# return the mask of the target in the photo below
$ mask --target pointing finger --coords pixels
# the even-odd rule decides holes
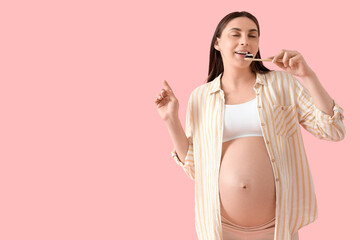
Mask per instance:
[[[170,86],[166,80],[164,80],[164,83],[166,87],[169,92],[173,92]]]

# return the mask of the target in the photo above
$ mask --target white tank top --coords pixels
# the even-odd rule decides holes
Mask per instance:
[[[225,104],[224,122],[223,141],[224,142],[237,138],[251,136],[263,136],[261,129],[259,115],[258,116],[257,103],[256,98],[252,100],[241,104],[229,105]]]

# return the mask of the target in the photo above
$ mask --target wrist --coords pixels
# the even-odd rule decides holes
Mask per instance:
[[[304,82],[309,81],[317,80],[317,77],[314,71],[310,70],[310,72],[304,76],[302,78]]]
[[[180,121],[180,120],[178,116],[176,115],[177,116],[168,117],[167,120],[165,120],[166,125],[175,125],[181,122]]]

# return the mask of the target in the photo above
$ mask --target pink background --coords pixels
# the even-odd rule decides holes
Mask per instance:
[[[282,49],[298,50],[315,71],[326,90],[344,108],[346,136],[342,142],[330,142],[318,139],[304,130],[303,135],[318,199],[319,217],[315,222],[301,229],[299,233],[300,239],[358,239],[358,222],[360,197],[358,193],[360,158],[358,153],[359,143],[355,137],[360,134],[358,119],[359,58],[358,7],[355,1],[305,1],[186,1],[177,2],[161,0],[124,2],[118,1],[3,1],[0,5],[1,47],[0,56],[0,240],[25,239],[196,239],[194,204],[194,184],[170,156],[173,145],[165,125],[158,115],[154,101],[163,86],[162,81],[167,80],[173,88],[180,103],[180,115],[183,125],[189,94],[194,88],[204,83],[208,70],[210,42],[218,22],[229,12],[246,10],[254,14],[260,22],[260,47],[263,57],[274,55]],[[279,70],[271,63],[265,63],[269,68]]]

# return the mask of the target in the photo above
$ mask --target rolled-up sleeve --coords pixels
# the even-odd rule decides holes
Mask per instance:
[[[184,161],[181,161],[177,153],[175,148],[171,151],[171,155],[177,164],[182,167],[186,174],[193,180],[195,180],[195,172],[194,159],[194,155],[193,146],[194,148],[193,139],[193,115],[192,108],[193,110],[192,103],[193,105],[192,97],[192,93],[189,98],[186,114],[186,135],[189,142],[189,145],[187,153]]]
[[[300,81],[293,77],[295,85],[295,89],[297,104],[297,112],[299,123],[309,132],[318,138],[330,141],[339,141],[344,139],[346,133],[344,123],[343,124],[344,114],[343,116],[344,111],[334,99],[333,102],[333,114],[332,116],[322,111],[315,105],[308,89],[300,83]]]

